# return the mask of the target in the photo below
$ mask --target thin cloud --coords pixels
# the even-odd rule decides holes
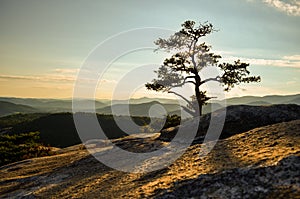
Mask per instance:
[[[285,91],[282,90],[278,88],[264,87],[263,87],[259,85],[241,85],[232,89],[230,92],[226,93],[225,94],[226,98],[235,97],[239,97],[247,95],[258,96],[262,96],[266,95],[266,93],[278,95],[282,95],[286,94]]]
[[[100,82],[103,83],[117,83],[117,81],[115,80],[102,79]]]
[[[247,58],[231,56],[224,58],[225,61],[229,61],[230,62],[238,60],[238,59],[244,62],[256,65],[271,66],[281,67],[296,68],[300,68],[300,55],[295,55],[291,56],[285,56],[281,58],[283,59],[265,59]]]
[[[40,78],[32,76],[24,76],[10,75],[0,75],[0,79],[6,79],[19,80],[17,79],[24,80],[39,80]]]
[[[285,0],[287,1],[279,0],[263,0],[263,2],[270,6],[275,8],[279,10],[280,11],[287,13],[289,15],[296,16],[300,16],[300,1],[298,0]]]
[[[39,81],[47,82],[52,81],[57,81],[70,82],[74,81],[74,79],[73,77],[61,76],[30,76],[12,75],[0,75],[0,79],[5,79],[18,80],[22,80]]]
[[[33,86],[33,88],[42,89],[49,89],[64,90],[69,90],[72,88],[69,86],[56,86],[48,85],[44,85],[42,86]]]
[[[291,81],[287,81],[286,84],[287,85],[293,85],[297,83],[297,81],[293,81],[295,80]]]
[[[55,83],[59,82],[68,83],[74,83],[77,77],[73,76],[53,75],[47,75],[49,76],[44,75],[36,76],[31,76],[13,75],[8,75],[0,74],[0,80],[21,80],[39,82],[46,82]],[[116,80],[102,79],[99,81],[102,83],[116,83]],[[86,78],[88,79],[80,79],[80,81],[82,81],[86,83],[89,82],[94,83],[92,82],[96,82],[90,79]]]
[[[77,74],[79,70],[78,68],[74,69],[59,68],[58,68],[54,70],[55,73],[66,74]]]
[[[283,59],[285,59],[295,61],[300,61],[300,55],[293,55],[291,56],[284,56]]]

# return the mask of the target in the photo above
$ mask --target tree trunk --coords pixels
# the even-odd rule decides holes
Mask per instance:
[[[198,104],[196,108],[195,106],[196,115],[201,116],[202,114],[202,99],[199,87],[200,87],[201,83],[201,79],[198,73],[195,73],[195,94],[197,102]]]
[[[197,103],[197,107],[195,107],[196,115],[201,116],[202,114],[202,101],[200,93],[199,87],[196,86],[195,88],[195,92]]]

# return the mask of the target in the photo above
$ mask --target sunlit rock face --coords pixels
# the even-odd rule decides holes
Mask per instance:
[[[184,154],[170,165],[159,170],[147,173],[127,173],[116,170],[105,165],[97,160],[87,151],[83,145],[78,145],[58,150],[56,155],[31,159],[18,162],[0,167],[0,198],[107,198],[297,198],[300,194],[299,168],[300,144],[300,119],[256,128],[249,131],[237,134],[225,139],[219,140],[211,151],[204,156],[200,153],[210,143],[195,144],[187,148]],[[115,145],[131,152],[149,152],[171,144],[158,139],[159,135],[155,134],[151,137],[139,138],[132,136],[113,140]],[[104,154],[110,149],[105,141],[90,144]],[[159,163],[162,157],[157,156],[150,163]],[[149,161],[141,162],[141,166],[147,168],[149,165]]]
[[[299,175],[300,161],[300,156],[290,156],[283,159],[273,166],[258,168],[237,168],[228,170],[221,173],[202,175],[195,179],[184,181],[181,186],[160,195],[156,198],[178,198],[176,197],[192,198],[196,197],[203,198],[281,198],[297,198],[300,192],[299,188],[300,180],[297,176]],[[196,188],[201,187],[203,188]]]

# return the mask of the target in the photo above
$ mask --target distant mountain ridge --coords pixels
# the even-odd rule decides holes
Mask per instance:
[[[115,104],[111,106],[107,106],[96,110],[97,113],[106,114],[110,114],[114,113],[114,115],[122,115],[143,116],[148,116],[149,114],[149,110],[150,110],[152,106],[157,105],[157,107],[152,109],[151,114],[156,117],[161,117],[169,113],[174,112],[179,112],[180,115],[180,105],[176,104],[163,104],[157,101],[152,101],[150,102],[143,103],[137,104],[131,104],[130,103],[129,108],[127,104]],[[159,106],[163,106],[166,111],[166,112],[161,108],[159,108]]]
[[[151,106],[151,105],[158,104],[164,106],[168,114],[174,114],[181,115],[181,109],[178,100],[174,99],[141,97],[143,98],[137,98],[126,100],[113,100],[113,101],[105,99],[87,100],[89,99],[78,99],[77,101],[84,112],[93,112],[89,107],[90,102],[95,103],[96,112],[102,114],[112,114],[111,106],[119,113],[126,113],[128,101],[130,105],[130,114],[137,116],[149,116],[148,112]],[[24,98],[4,97],[0,97],[0,101],[9,103],[6,107],[3,103],[0,107],[0,116],[16,113],[41,112],[72,112],[72,99],[46,99]],[[261,97],[253,96],[247,96],[230,98],[225,100],[211,100],[209,104],[203,107],[203,114],[222,108],[221,104],[232,105],[253,105],[258,106],[276,104],[295,104],[300,105],[300,94],[296,94],[294,95],[270,95]],[[184,117],[189,117],[187,113],[183,112]],[[161,115],[161,112],[157,112],[156,115]],[[122,116],[127,114],[118,114]],[[214,103],[213,110],[211,110]]]
[[[16,113],[21,113],[19,112],[25,113],[29,113],[38,112],[38,110],[32,107],[25,105],[19,104],[15,104],[10,102],[0,101],[0,116],[8,115]]]
[[[226,98],[226,103],[229,105],[238,105],[245,104],[243,105],[250,104],[256,102],[261,102],[269,104],[296,104],[300,105],[300,94],[297,94],[293,95],[268,95],[260,97],[258,96],[249,96],[235,97],[227,99]],[[219,103],[222,101],[220,100],[214,100],[214,102]]]

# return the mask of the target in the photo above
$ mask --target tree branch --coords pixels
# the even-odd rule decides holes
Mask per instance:
[[[209,78],[204,80],[200,82],[200,86],[201,85],[210,81],[214,81],[222,83],[221,82],[221,80],[219,76],[218,76],[214,78]]]
[[[189,78],[195,78],[197,76],[186,76],[185,79],[186,80]]]
[[[187,81],[184,83],[191,83],[195,85],[196,85],[196,83],[192,81]]]
[[[169,87],[174,88],[180,87],[186,84],[187,83],[191,83],[195,85],[196,85],[196,83],[192,81],[183,81],[185,82],[172,86]]]
[[[185,111],[191,115],[194,116],[196,116],[196,112],[194,112],[186,107],[185,106],[181,106],[182,109],[183,107],[184,111]]]
[[[185,77],[182,83],[172,86],[169,87],[173,88],[180,87],[186,84],[187,83],[191,83],[195,85],[196,85],[196,83],[192,81],[185,81],[189,78],[193,78],[192,77],[194,78],[196,76],[189,76]]]
[[[180,97],[185,101],[192,107],[193,107],[193,104],[186,98],[178,93],[177,93],[173,91],[168,91],[168,93],[171,93],[176,95]]]

